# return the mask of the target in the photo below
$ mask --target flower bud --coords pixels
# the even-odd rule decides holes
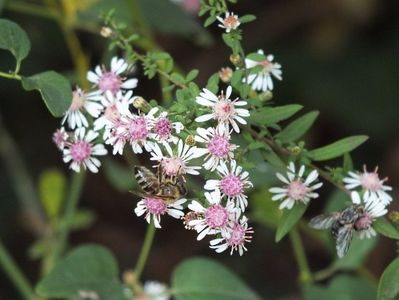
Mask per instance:
[[[143,98],[138,96],[139,97],[135,97],[133,101],[133,106],[137,109],[145,113],[148,113],[151,109],[152,108],[150,104]]]
[[[301,152],[301,148],[299,146],[295,146],[290,149],[291,153],[295,155],[299,155]]]
[[[194,146],[196,143],[195,139],[193,135],[188,135],[185,140],[185,144],[186,144],[190,146]]]
[[[136,274],[132,270],[128,270],[124,272],[123,271],[122,279],[123,277],[123,282],[127,284],[128,285],[132,285],[136,284],[137,280]]]
[[[111,37],[111,36],[113,33],[112,29],[109,27],[103,26],[101,29],[100,33],[102,37],[103,36],[104,38],[108,38]]]
[[[236,66],[240,66],[242,64],[242,60],[240,55],[238,54],[231,54],[230,57],[230,61]]]
[[[219,72],[218,71],[219,77],[224,83],[226,83],[230,82],[231,79],[233,74],[233,70],[231,68],[227,67],[223,68],[221,68]]]
[[[259,99],[263,102],[265,102],[271,100],[273,97],[273,93],[271,91],[267,91],[259,94]]]
[[[388,216],[391,221],[396,225],[399,225],[399,211],[392,211],[388,214],[390,215]]]

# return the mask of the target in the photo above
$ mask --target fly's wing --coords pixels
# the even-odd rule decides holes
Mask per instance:
[[[319,229],[319,230],[331,228],[332,224],[339,218],[340,214],[339,212],[331,212],[333,213],[323,214],[319,215],[311,219],[309,223],[310,227],[314,228],[315,229]]]
[[[145,192],[148,194],[153,194],[157,193],[159,189],[160,183],[157,176],[155,174],[145,167],[141,166],[135,166],[134,169],[134,174],[137,181],[140,186],[143,190]]]
[[[346,224],[339,228],[336,241],[336,248],[338,257],[341,258],[346,254],[348,250],[353,237],[353,225],[349,224]]]

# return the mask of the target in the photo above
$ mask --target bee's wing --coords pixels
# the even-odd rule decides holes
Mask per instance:
[[[153,193],[157,190],[159,189],[159,181],[157,176],[151,171],[145,167],[141,166],[135,166],[134,169],[134,174],[137,181],[140,186],[145,192],[149,193]]]
[[[326,229],[330,228],[335,221],[339,218],[340,214],[339,212],[331,212],[333,213],[323,214],[319,215],[311,219],[309,223],[310,227],[314,228],[315,229]]]
[[[338,257],[341,258],[346,254],[348,250],[353,237],[353,228],[352,224],[347,224],[339,228],[339,230],[336,241],[336,248]]]

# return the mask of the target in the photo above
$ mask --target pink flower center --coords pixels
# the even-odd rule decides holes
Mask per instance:
[[[225,158],[227,157],[230,150],[230,144],[228,138],[224,136],[219,135],[215,135],[209,142],[207,147],[209,152],[213,155],[219,158]]]
[[[114,123],[120,118],[120,113],[117,108],[116,104],[114,103],[106,108],[104,113],[104,117],[108,120]]]
[[[229,29],[233,29],[237,27],[238,25],[238,19],[233,15],[229,15],[231,16],[226,17],[223,22],[225,27],[225,28]]]
[[[164,158],[162,161],[162,168],[166,175],[171,176],[176,176],[180,173],[181,174],[185,164],[184,163],[180,158],[176,157],[171,157],[169,158]]]
[[[171,123],[167,118],[163,117],[159,118],[155,125],[155,130],[157,134],[158,135],[162,138],[168,138],[170,135],[172,131],[172,127]]]
[[[266,59],[258,63],[260,65],[263,67],[263,73],[268,73],[272,70],[273,66],[273,64],[268,60]]]
[[[361,186],[362,184],[363,188],[373,191],[378,191],[380,188],[381,190],[382,185],[379,178],[378,174],[373,172],[372,173],[366,172],[362,174],[360,178]]]
[[[143,140],[147,137],[148,133],[147,125],[146,121],[144,117],[137,117],[130,121],[129,126],[129,130],[130,138],[133,140]]]
[[[69,109],[71,111],[79,111],[83,106],[85,102],[85,96],[82,90],[78,89],[74,91],[73,92],[72,102]]]
[[[294,181],[292,181],[288,186],[288,191],[287,193],[289,197],[296,201],[300,200],[304,198],[307,192],[307,189],[305,185],[302,181],[298,180]]]
[[[222,227],[226,225],[228,221],[228,213],[225,207],[224,207],[219,204],[214,204],[208,208],[205,212],[205,216],[206,222],[209,227],[214,228]]]
[[[114,94],[119,91],[122,83],[122,79],[119,76],[112,72],[104,72],[99,81],[98,85],[101,91],[106,92],[106,91],[110,91]]]
[[[234,107],[233,103],[222,98],[221,98],[214,104],[212,108],[214,113],[216,114],[218,120],[222,121],[222,122],[227,120],[231,117],[234,112]]]
[[[242,193],[243,185],[243,183],[239,177],[232,174],[230,174],[221,179],[220,183],[220,187],[223,193],[230,197],[234,197]]]
[[[145,206],[147,207],[148,212],[154,215],[163,215],[165,214],[167,210],[167,206],[165,202],[160,199],[147,197],[147,198],[144,199]]]
[[[78,141],[71,145],[71,150],[70,148],[71,155],[74,161],[79,162],[81,162],[89,158],[92,152],[92,148],[90,143],[83,141]]]
[[[355,228],[359,230],[364,230],[369,228],[373,221],[371,216],[366,212],[366,213],[357,220],[355,224]]]
[[[236,246],[244,243],[245,241],[245,235],[246,231],[244,227],[240,224],[239,223],[235,223],[230,234],[230,238],[229,238],[225,241],[231,246]]]
[[[63,148],[66,141],[68,137],[68,134],[66,132],[62,131],[59,129],[57,129],[55,133],[54,131],[53,137],[53,141],[56,145],[59,148]]]

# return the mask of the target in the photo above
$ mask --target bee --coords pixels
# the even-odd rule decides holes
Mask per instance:
[[[331,233],[336,242],[336,249],[338,257],[341,258],[347,253],[355,231],[365,230],[366,229],[362,227],[361,222],[362,218],[364,217],[366,212],[364,207],[361,205],[352,205],[339,212],[335,212],[324,214],[319,215],[311,219],[309,223],[310,226],[315,229],[331,229]]]
[[[134,166],[134,174],[137,181],[144,193],[135,191],[133,192],[139,196],[144,197],[149,197],[149,196],[161,199],[167,203],[173,203],[183,197],[187,194],[186,181],[183,175],[171,176],[167,176],[162,170],[161,165],[159,165],[157,170],[157,174],[155,174],[151,171],[145,167],[141,166]]]

